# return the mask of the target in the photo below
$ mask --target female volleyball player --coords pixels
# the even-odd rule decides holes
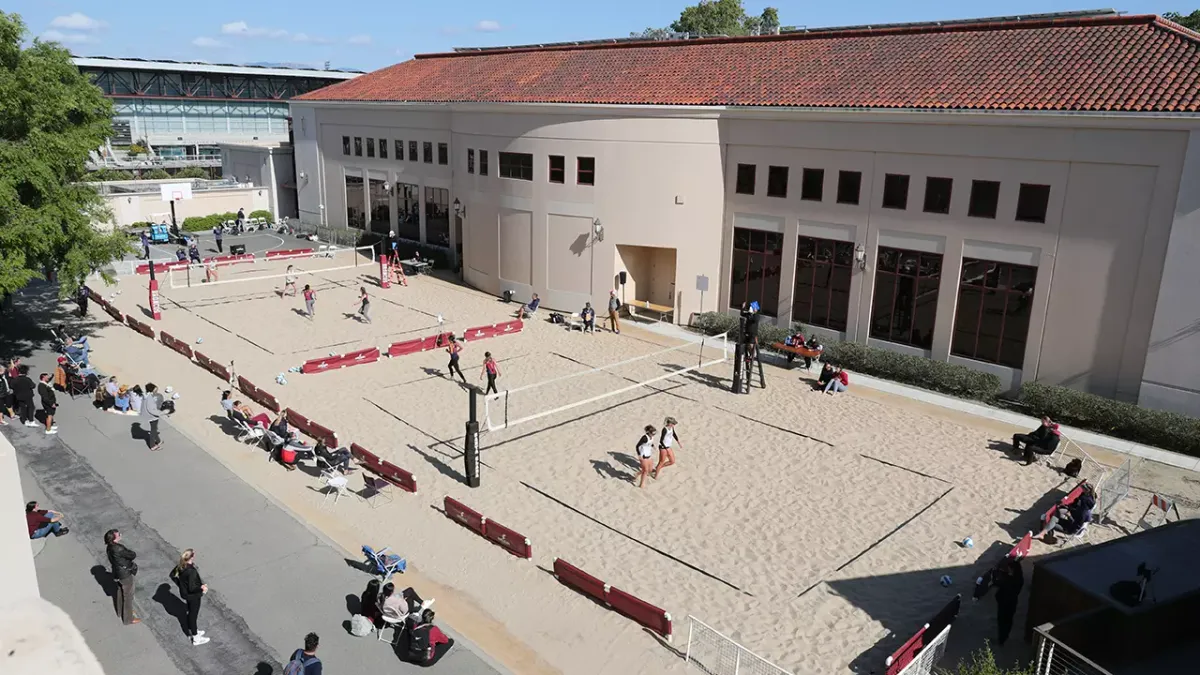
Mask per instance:
[[[359,313],[362,321],[369,324],[371,321],[369,314],[370,308],[370,303],[369,296],[365,288],[360,286],[360,299],[361,303]]]
[[[639,458],[640,467],[638,488],[644,488],[645,478],[650,474],[653,467],[652,459],[654,444],[653,440],[656,430],[651,424],[644,427],[644,433],[639,439],[635,447]]]
[[[678,420],[669,416],[665,419],[659,442],[659,461],[651,476],[655,480],[664,468],[675,464],[674,446],[683,447],[675,428]]]
[[[448,365],[448,369],[451,379],[456,371],[465,385],[466,383],[465,377],[459,365],[460,354],[463,348],[461,344],[456,339],[452,334],[449,338],[449,344],[445,350],[450,356]]]
[[[485,357],[482,370],[480,374],[481,380],[485,374],[488,382],[485,394],[494,393],[499,393],[496,384],[496,380],[500,373],[497,362],[493,358],[490,352],[485,352]]]
[[[282,300],[285,295],[296,296],[298,293],[296,285],[297,280],[295,275],[294,266],[290,265],[286,269],[284,286],[280,296]],[[288,292],[289,288],[291,291],[290,295]]]
[[[316,294],[309,284],[306,284],[303,290],[303,297],[305,302],[308,318],[314,318],[315,312],[315,304]]]

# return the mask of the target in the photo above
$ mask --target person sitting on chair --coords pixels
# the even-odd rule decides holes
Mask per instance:
[[[346,448],[340,448],[330,451],[323,442],[318,442],[315,449],[315,455],[323,460],[332,468],[336,469],[344,474],[349,473],[355,470],[351,465],[352,452]]]
[[[1073,502],[1069,506],[1059,507],[1040,532],[1036,533],[1035,538],[1042,538],[1054,531],[1059,531],[1067,535],[1074,535],[1080,532],[1092,518],[1092,513],[1095,506],[1095,496],[1090,484],[1085,483],[1083,493]]]
[[[1050,455],[1057,449],[1061,434],[1058,424],[1053,422],[1049,416],[1043,416],[1039,428],[1028,434],[1015,434],[1012,438],[1012,447],[1015,452],[1021,453],[1024,444],[1023,454],[1025,467],[1035,462],[1035,454]]]
[[[264,413],[254,414],[252,410],[240,400],[233,402],[232,417],[236,420],[243,422],[252,427],[256,426],[266,430],[271,423],[269,416]]]
[[[594,324],[595,320],[595,312],[590,302],[586,302],[584,308],[580,311],[580,315],[583,325],[583,330],[590,333],[595,333],[595,328]]]
[[[87,364],[88,360],[90,348],[86,337],[76,339],[66,332],[64,325],[59,324],[57,331],[63,342],[63,352],[73,360],[81,364]]]
[[[785,346],[796,347],[804,346],[804,337],[801,333],[797,332],[787,336],[784,341]],[[785,350],[786,360],[789,365],[793,362],[797,355],[794,351],[789,350]]]
[[[57,365],[53,377],[53,385],[56,390],[65,392],[67,389],[71,373],[68,372],[68,361],[66,357],[59,356],[57,360]]]
[[[188,254],[190,262],[197,264],[202,264],[200,253],[195,239],[190,241],[188,248]]]
[[[537,293],[533,293],[531,301],[527,304],[522,306],[518,311],[517,319],[523,320],[527,314],[532,315],[536,312],[540,304],[540,299]]]
[[[812,352],[822,352],[823,348],[819,341],[815,335],[810,335],[809,339],[804,344],[805,348]],[[812,362],[812,357],[808,355],[805,355],[805,366],[806,370],[811,368]]]
[[[119,390],[119,385],[115,376],[111,376],[100,390],[97,397],[101,409],[107,411],[114,407],[116,398]]]
[[[410,620],[411,624],[408,628],[408,644],[407,655],[409,662],[426,667],[434,665],[450,651],[454,644],[453,640],[444,634],[439,628],[434,625],[435,614],[432,609],[427,609],[422,612],[419,622]]]

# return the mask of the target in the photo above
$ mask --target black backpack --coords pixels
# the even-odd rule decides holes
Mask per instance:
[[[551,323],[557,324],[561,324],[565,322],[564,316],[560,313],[554,312],[549,315]]]
[[[408,653],[407,655],[410,662],[419,664],[427,661],[430,642],[430,625],[418,626],[414,626],[409,631]]]
[[[1070,460],[1063,470],[1066,475],[1073,478],[1079,476],[1082,468],[1082,460],[1078,458]]]

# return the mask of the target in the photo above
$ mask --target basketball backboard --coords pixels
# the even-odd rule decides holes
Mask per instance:
[[[168,183],[160,184],[161,196],[162,201],[167,202],[186,200],[192,199],[192,195],[191,182],[186,183]]]

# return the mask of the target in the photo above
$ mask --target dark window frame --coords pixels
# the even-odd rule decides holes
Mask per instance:
[[[789,166],[784,166],[768,165],[768,174],[766,195],[769,197],[786,199],[788,190]],[[776,184],[781,181],[783,185]]]
[[[422,143],[422,163],[429,164],[433,164],[434,160],[433,149],[433,143],[427,141]]]
[[[484,176],[489,176],[489,155],[488,151],[484,149],[479,149],[479,175]]]
[[[932,345],[932,337],[937,325],[936,309],[940,288],[944,254],[878,246],[871,313],[868,328],[869,337],[928,350]],[[934,311],[934,320],[926,333],[914,339],[917,327],[918,301],[922,298],[921,281],[932,281],[932,299]],[[896,324],[900,279],[911,279],[912,294],[911,305],[900,310],[907,310],[907,325],[898,337]],[[876,302],[883,296],[880,291],[885,282],[891,285],[887,331],[876,330],[878,320]],[[909,255],[916,255],[915,273],[909,273],[901,270],[901,262]],[[937,260],[936,273],[922,274],[926,259]],[[895,265],[890,269],[885,269],[883,261],[886,252],[895,252]]]
[[[1001,185],[1000,181],[984,180],[972,180],[968,209],[968,217],[994,220],[997,216]]]
[[[499,152],[497,176],[513,180],[533,181],[533,153],[506,152]]]
[[[559,155],[548,155],[548,182],[558,184],[565,184],[565,156]]]
[[[1051,191],[1051,185],[1020,183],[1016,210],[1014,218],[1020,222],[1045,223],[1048,216],[1049,202]],[[1040,215],[1030,215],[1027,211],[1023,216],[1023,211],[1031,207],[1040,212]],[[1026,201],[1027,197],[1031,200],[1035,199],[1041,203],[1031,204]]]
[[[857,205],[861,204],[862,179],[862,171],[839,170],[837,192],[837,203],[845,205]],[[852,199],[850,193],[850,187],[853,183],[853,194]]]
[[[342,136],[343,150],[343,154],[346,156],[351,156],[351,136]]]
[[[361,157],[363,156],[363,146],[362,137],[354,137],[354,156]]]
[[[365,141],[366,149],[366,157],[371,158],[375,158],[375,151],[376,141],[374,137],[366,137]]]
[[[907,210],[907,204],[910,187],[910,175],[904,174],[895,174],[887,173],[884,177],[884,184],[881,202],[881,208],[900,210]]]
[[[735,179],[735,193],[740,194],[754,196],[756,189],[756,180],[757,164],[749,164],[739,163],[737,165]]]
[[[802,168],[801,201],[812,201],[819,202],[823,201],[823,192],[825,176],[825,170],[821,168]]]
[[[394,139],[395,160],[400,161],[404,161],[405,157],[405,142],[401,139]]]
[[[419,162],[419,158],[418,141],[410,140],[408,146],[408,161],[413,162]]]
[[[467,152],[467,171],[470,175],[475,173],[475,150],[468,147]]]
[[[438,165],[449,165],[449,148],[448,143],[443,143],[439,142],[437,145],[437,160]]]
[[[933,176],[927,176],[923,201],[923,213],[946,215],[950,213],[953,196],[953,178]],[[943,197],[941,190],[941,186],[945,186],[945,193]]]
[[[378,139],[379,155],[379,159],[389,159],[388,154],[389,146],[388,139],[384,138]]]
[[[1018,339],[1009,338],[1009,342],[1016,342],[1021,346],[1016,350],[1020,357],[1015,360],[1005,359],[1005,330],[1012,325],[1008,317],[1015,316],[1010,310],[1014,303],[1028,310],[1037,286],[1037,267],[1033,266],[964,257],[958,290],[955,319],[951,345],[951,355],[1017,369],[1023,369],[1025,350],[1028,344],[1030,317],[1025,317],[1024,326],[1025,334]],[[998,295],[1004,300],[1000,318],[999,334],[995,336],[996,348],[994,356],[980,355],[980,338],[986,336],[982,329],[985,317],[985,297]],[[978,309],[973,318],[961,311],[965,297],[973,293],[978,293]],[[1021,270],[1033,278],[1028,288],[1016,289],[1013,283],[1014,272]],[[990,265],[994,268],[972,280],[963,279],[972,265]],[[960,334],[973,335],[970,350],[963,348],[958,338]],[[994,287],[987,282],[992,271],[996,271]],[[971,322],[972,330],[963,328],[965,322]]]
[[[850,288],[854,267],[854,243],[800,235],[797,239],[797,258],[792,300],[792,321],[838,331],[847,331],[850,300]],[[825,294],[826,320],[822,321],[814,319],[818,293]],[[835,301],[835,275],[843,278],[845,284],[844,297]],[[810,246],[815,255],[810,258],[805,256],[803,251]],[[821,253],[823,247],[832,253],[823,259]],[[825,280],[824,289],[816,282],[823,276]],[[801,310],[806,306],[807,312]]]
[[[780,233],[754,229],[734,227],[733,236],[733,249],[731,253],[729,306],[735,309],[740,308],[742,302],[756,301],[760,302],[760,315],[778,317],[781,292],[783,249],[784,235]],[[738,267],[736,260],[740,254],[746,256],[745,275],[741,282],[746,288],[745,298],[734,298],[736,284],[733,276]],[[758,285],[756,297],[751,292],[751,275],[755,256],[759,258],[759,270],[763,274],[755,281]],[[772,304],[772,296],[767,293],[769,279],[773,279],[776,286]],[[739,247],[738,242],[743,239],[751,244],[746,248]],[[761,239],[762,244],[761,248],[753,248],[754,239]],[[769,264],[774,264],[774,275],[770,274]]]
[[[577,158],[577,185],[595,186],[595,176],[596,170],[594,157],[579,156]]]

